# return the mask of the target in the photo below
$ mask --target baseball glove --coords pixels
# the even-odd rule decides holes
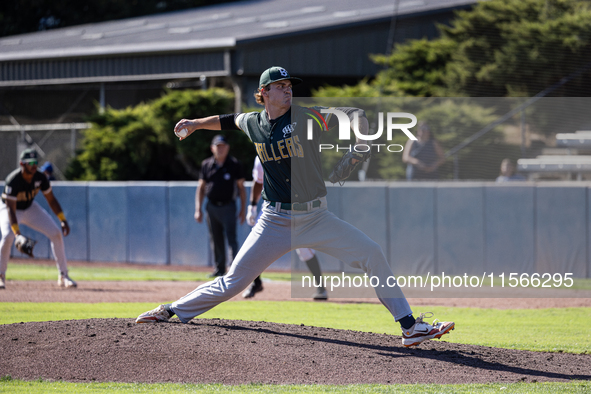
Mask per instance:
[[[347,151],[342,157],[333,169],[333,170],[329,176],[329,180],[331,183],[344,182],[351,174],[358,165],[362,162],[364,162],[369,159],[371,155],[370,151],[365,152]],[[353,163],[353,160],[357,160],[357,162]]]
[[[34,257],[33,252],[34,247],[36,243],[36,241],[19,234],[16,238],[15,243],[15,247],[16,247],[18,251],[31,257]]]

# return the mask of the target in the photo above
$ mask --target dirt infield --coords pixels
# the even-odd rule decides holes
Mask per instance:
[[[133,319],[92,319],[66,321],[21,323],[0,326],[0,340],[3,356],[0,360],[0,375],[27,380],[41,379],[78,382],[101,381],[136,382],[222,383],[227,384],[258,383],[288,384],[419,383],[469,383],[591,380],[591,355],[530,352],[449,343],[444,340],[461,330],[461,324],[441,341],[430,341],[414,348],[403,348],[400,336],[294,325],[209,319],[195,319],[189,324],[182,324],[174,318],[170,323],[136,325]],[[78,289],[67,290],[59,289],[54,282],[30,282],[8,281],[6,290],[0,291],[0,302],[152,302],[156,305],[182,296],[197,286],[196,282],[80,282]],[[536,308],[576,306],[591,306],[591,299],[408,299],[412,306],[429,305],[464,306],[491,308]],[[288,282],[264,282],[265,289],[254,300],[292,300]],[[341,303],[356,301],[340,299],[328,301]],[[240,296],[233,301],[243,301]]]

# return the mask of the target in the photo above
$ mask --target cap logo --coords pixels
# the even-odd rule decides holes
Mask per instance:
[[[288,72],[284,69],[283,68],[279,68],[279,70],[280,74],[284,77],[288,77],[289,76]]]

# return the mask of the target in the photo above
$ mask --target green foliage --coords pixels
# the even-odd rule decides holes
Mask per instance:
[[[477,2],[471,10],[458,11],[450,26],[438,25],[441,36],[430,41],[426,39],[413,40],[396,45],[391,55],[373,55],[372,60],[385,67],[371,82],[364,81],[357,85],[338,88],[325,87],[314,92],[314,96],[337,97],[356,95],[360,97],[393,96],[451,97],[464,96],[483,97],[532,96],[591,62],[591,6],[589,1],[577,0],[492,0]],[[588,71],[553,94],[557,96],[570,97],[586,96],[591,88],[590,72]]]
[[[174,126],[182,117],[195,118],[232,112],[234,100],[232,94],[223,89],[211,89],[206,91],[200,90],[171,91],[156,100],[121,110],[110,108],[91,117],[92,127],[84,132],[83,148],[71,162],[66,172],[67,179],[76,180],[173,180],[196,179],[201,161],[211,155],[209,147],[213,137],[218,131],[200,130],[184,141],[179,141],[173,133]],[[254,157],[254,151],[248,139],[242,132],[220,132],[227,135],[232,147],[231,153],[244,163],[251,163]]]
[[[531,97],[560,81],[565,77],[591,64],[591,2],[580,0],[491,0],[476,3],[471,10],[458,11],[450,26],[438,25],[441,35],[433,40],[419,39],[396,45],[391,55],[373,55],[372,60],[385,68],[371,81],[365,80],[354,86],[324,87],[312,92],[315,97]],[[436,124],[434,130],[444,150],[449,150],[485,126],[514,107],[501,105],[490,110],[478,105],[464,105],[453,109],[450,103],[447,108],[439,107],[413,113],[421,120]],[[515,159],[521,155],[519,147],[505,143],[499,130],[494,130],[459,152],[460,179],[493,179],[497,176],[500,162],[506,157]],[[528,109],[527,120],[532,130],[547,135],[585,125],[584,110],[577,115],[569,116],[567,126],[564,119],[547,110],[540,104]],[[404,166],[399,155],[382,155],[374,155],[367,176],[371,179],[404,179]],[[591,70],[587,69],[579,76],[553,92],[552,96],[569,97],[587,96],[591,90]],[[440,170],[443,179],[452,177],[452,164],[449,160]],[[407,138],[398,134],[391,143],[405,145]]]
[[[346,85],[342,87],[326,86],[321,87],[313,91],[313,96],[316,97],[380,97],[381,95],[379,90],[375,88],[374,83],[368,83],[367,79],[364,80],[353,86]]]
[[[445,84],[450,91],[476,96],[533,96],[591,61],[591,10],[587,1],[559,0],[494,0],[479,3],[470,11],[459,11],[451,27],[440,27],[443,35],[440,40],[453,40],[458,46],[446,68]],[[566,86],[555,95],[577,97],[579,92],[588,92],[590,85],[587,78],[582,77]]]
[[[390,56],[380,55],[371,56],[374,62],[386,68],[380,72],[372,83],[373,87],[387,94],[421,97],[440,96],[445,96],[443,89],[446,65],[451,59],[458,46],[457,42],[444,38],[432,41],[426,39],[412,40],[405,44],[398,44]]]

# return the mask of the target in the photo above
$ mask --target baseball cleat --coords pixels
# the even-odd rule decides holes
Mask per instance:
[[[70,288],[75,288],[77,287],[77,283],[71,279],[68,275],[61,275],[58,277],[58,281],[57,283],[59,287]]]
[[[315,300],[327,300],[328,298],[327,292],[325,288],[323,287],[319,287],[315,292],[312,297]]]
[[[402,342],[405,347],[415,346],[426,340],[437,338],[441,338],[445,334],[454,329],[456,323],[452,322],[441,322],[434,320],[432,325],[422,320],[426,317],[432,317],[434,313],[428,312],[426,313],[421,313],[419,317],[416,320],[414,325],[408,329],[403,329],[402,337]]]
[[[144,313],[139,316],[138,317],[135,322],[138,323],[148,323],[167,322],[171,316],[167,310],[165,309],[164,305],[159,305],[158,307],[150,311]]]
[[[263,288],[262,283],[253,282],[244,292],[242,295],[243,298],[250,298],[254,297],[256,293],[263,291]]]
[[[5,274],[0,274],[0,289],[5,289]]]

